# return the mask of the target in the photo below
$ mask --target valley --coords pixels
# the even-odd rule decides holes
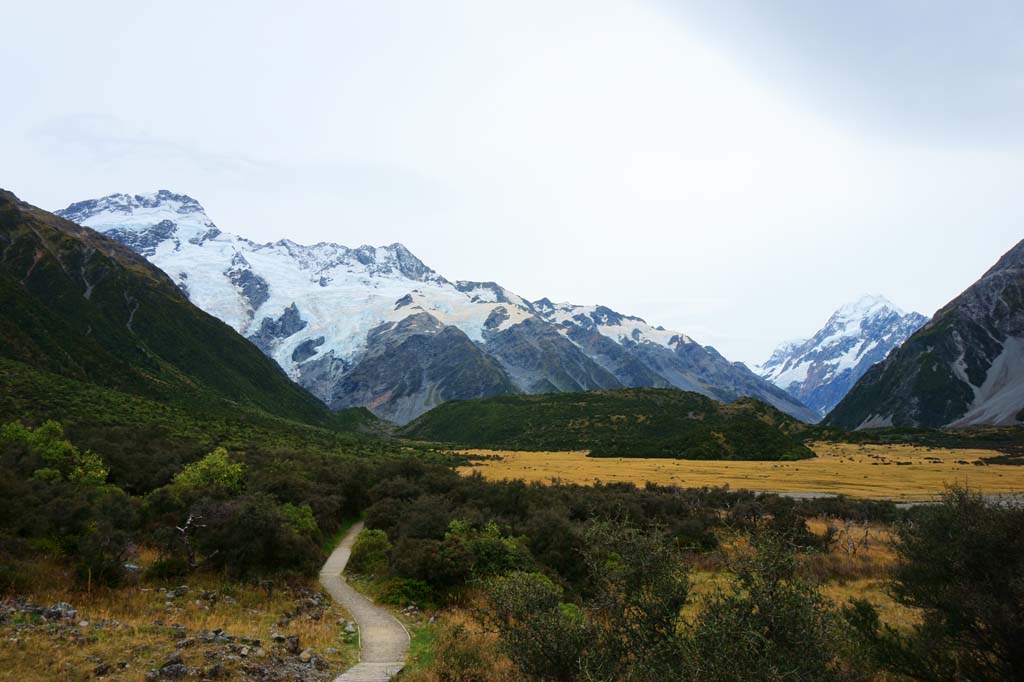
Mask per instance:
[[[986,464],[986,459],[999,455],[994,450],[937,448],[908,445],[887,445],[819,442],[809,444],[817,457],[797,461],[781,462],[753,461],[709,461],[623,457],[589,457],[586,451],[539,452],[472,449],[459,452],[473,459],[458,469],[464,475],[479,474],[489,480],[518,480],[545,483],[555,480],[579,484],[627,482],[641,486],[649,482],[660,485],[685,487],[726,486],[737,489],[805,496],[842,495],[858,498],[904,502],[930,501],[939,498],[950,485],[959,485],[987,495],[1020,494],[1024,489],[1024,467]]]

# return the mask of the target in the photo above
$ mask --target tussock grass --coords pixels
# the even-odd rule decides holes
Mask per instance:
[[[357,661],[358,644],[347,641],[337,622],[350,616],[335,604],[316,619],[300,614],[283,623],[285,613],[293,612],[302,595],[319,589],[310,578],[259,584],[229,580],[216,575],[194,575],[170,581],[152,580],[115,588],[94,587],[89,591],[77,588],[67,569],[52,561],[42,560],[32,562],[32,583],[17,596],[42,607],[65,601],[79,611],[76,619],[58,627],[50,627],[28,616],[20,616],[8,622],[0,622],[0,680],[35,682],[92,680],[100,663],[109,663],[114,668],[105,680],[143,680],[146,671],[159,666],[183,636],[172,625],[183,626],[186,638],[218,627],[231,635],[262,640],[264,650],[271,651],[271,633],[300,637],[301,647],[312,647],[337,673]],[[223,651],[224,644],[208,644],[199,639],[195,645],[180,650],[184,664],[201,668],[210,663],[204,654],[213,650]],[[168,601],[164,590],[187,584],[188,594]],[[214,601],[199,598],[205,591],[217,594]],[[338,649],[336,654],[323,654],[326,648]],[[230,679],[232,666],[227,666]]]
[[[553,480],[580,484],[621,482],[648,483],[686,487],[724,486],[767,492],[796,493],[831,493],[863,498],[914,501],[936,499],[951,484],[959,484],[985,494],[1024,492],[1024,467],[986,464],[981,460],[994,454],[992,450],[939,448],[907,445],[832,443],[812,443],[816,458],[789,462],[672,460],[648,458],[590,458],[586,451],[532,452],[484,450],[465,450],[462,454],[477,455],[477,459],[458,469],[463,474],[478,472],[488,479],[499,480],[517,479],[547,483]]]

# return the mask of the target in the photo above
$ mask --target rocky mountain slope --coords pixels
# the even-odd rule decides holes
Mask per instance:
[[[752,395],[806,421],[818,416],[784,391],[683,334],[652,326],[640,319],[621,315],[603,307],[528,301],[492,282],[450,282],[424,264],[402,245],[347,247],[327,242],[305,246],[286,240],[262,244],[219,230],[193,198],[163,190],[153,194],[115,195],[76,203],[59,212],[65,218],[99,230],[137,251],[163,270],[195,304],[232,326],[278,362],[288,375],[334,409],[364,404],[381,417],[404,423],[443,401],[524,392],[574,391],[634,386],[678,387],[726,401]]]
[[[75,380],[149,398],[189,404],[199,409],[210,404],[254,407],[276,416],[312,423],[327,422],[332,416],[317,399],[288,380],[280,368],[224,323],[191,304],[165,273],[117,241],[20,201],[14,194],[0,191],[0,359]]]
[[[856,382],[875,364],[881,361],[928,320],[917,312],[905,313],[882,296],[867,295],[838,309],[821,329],[808,339],[788,342],[776,349],[768,360],[756,369],[760,375],[788,392],[823,417],[834,408]]]
[[[932,319],[882,362],[867,373],[827,417],[826,423],[849,428],[896,426],[939,427],[943,426],[1012,425],[1024,423],[1024,240],[1009,251],[974,284],[936,313]]]

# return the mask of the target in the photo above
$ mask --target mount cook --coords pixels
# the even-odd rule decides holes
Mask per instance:
[[[840,307],[810,339],[793,341],[780,345],[768,360],[757,368],[760,375],[788,392],[823,417],[834,408],[860,378],[875,364],[885,359],[891,351],[927,322],[927,318],[916,312],[906,313],[880,295],[866,295],[855,301]]]
[[[728,402],[743,396],[758,398],[804,421],[816,421],[819,416],[785,391],[689,337],[600,306],[583,306],[547,300],[528,301],[493,282],[449,281],[425,265],[401,244],[352,248],[324,242],[306,246],[287,240],[262,244],[220,230],[193,198],[163,190],[148,194],[120,194],[74,203],[56,214],[114,238],[160,267],[196,305],[233,327],[273,359],[296,381],[335,410],[364,405],[377,415],[404,424],[444,401],[520,393],[562,392],[627,387],[676,387]]]

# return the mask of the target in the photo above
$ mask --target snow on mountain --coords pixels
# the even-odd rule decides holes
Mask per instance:
[[[363,404],[386,418],[405,422],[444,400],[519,391],[584,390],[622,386],[675,386],[725,400],[751,394],[805,420],[815,416],[795,399],[686,336],[598,306],[530,302],[493,282],[448,281],[399,244],[351,248],[329,242],[304,246],[288,240],[261,244],[219,229],[193,198],[164,190],[148,194],[121,194],[75,203],[57,214],[111,236],[142,254],[168,274],[195,304],[232,326],[280,364],[287,374],[334,408]]]
[[[917,313],[906,313],[880,295],[866,295],[839,308],[812,338],[782,343],[764,363],[757,368],[759,374],[799,399],[823,417],[841,400],[854,384],[871,366],[885,358],[893,348],[897,347],[926,322],[927,318]]]

